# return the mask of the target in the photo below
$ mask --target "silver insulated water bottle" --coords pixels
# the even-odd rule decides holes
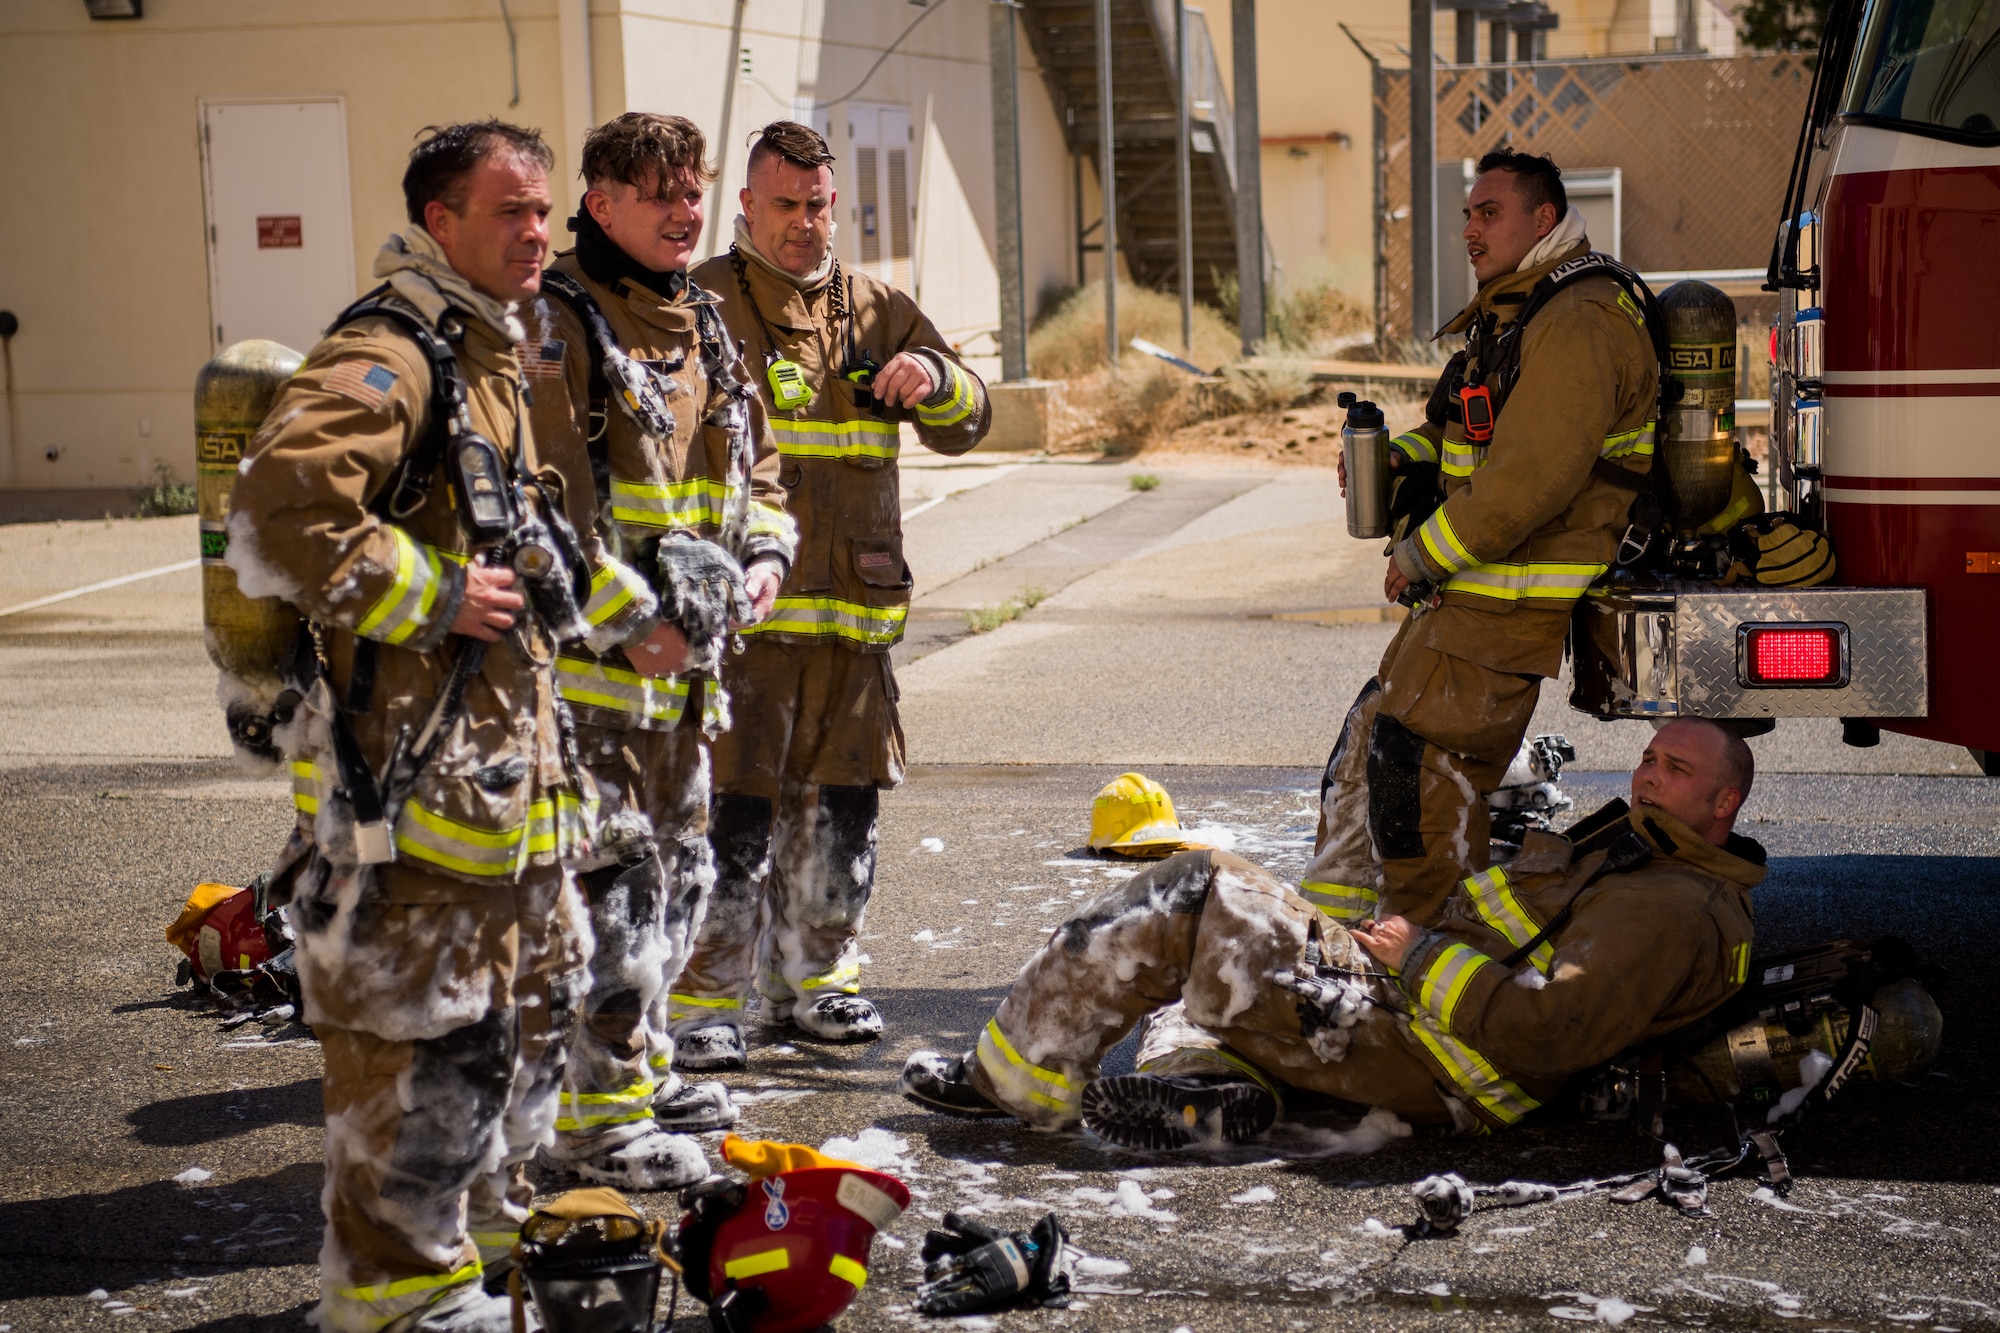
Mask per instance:
[[[1372,402],[1358,399],[1352,392],[1342,392],[1336,402],[1348,412],[1341,436],[1346,473],[1346,524],[1350,536],[1364,539],[1386,537],[1389,533],[1389,437],[1381,410]]]

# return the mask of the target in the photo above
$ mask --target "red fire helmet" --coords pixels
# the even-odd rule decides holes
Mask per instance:
[[[705,1264],[700,1264],[700,1232],[706,1229],[700,1210],[683,1217],[679,1232],[690,1272],[685,1275],[690,1292],[728,1314],[728,1326],[758,1333],[809,1333],[841,1314],[866,1283],[872,1239],[908,1206],[910,1194],[903,1182],[879,1172],[850,1165],[797,1169],[741,1184],[741,1201],[715,1221]]]
[[[191,894],[178,919],[166,932],[167,938],[187,955],[195,978],[206,984],[219,972],[254,968],[272,958],[266,935],[256,910],[256,895],[248,889],[204,882]]]

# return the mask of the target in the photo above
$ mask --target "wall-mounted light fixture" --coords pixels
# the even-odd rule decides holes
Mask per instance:
[[[84,0],[91,20],[111,20],[138,19],[142,17],[143,0]]]

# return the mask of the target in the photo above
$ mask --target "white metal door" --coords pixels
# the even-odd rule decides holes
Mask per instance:
[[[344,106],[338,97],[290,102],[204,101],[200,107],[211,299],[211,331],[216,349],[250,338],[270,339],[303,352],[318,341],[322,328],[356,295]]]
[[[913,291],[912,237],[914,226],[915,179],[911,117],[907,106],[855,102],[848,109],[848,142],[853,165],[849,182],[854,194],[848,222],[855,230],[856,266],[904,291]]]
[[[1264,205],[1267,239],[1283,280],[1298,280],[1327,265],[1327,207],[1326,154],[1324,145],[1269,146],[1262,152]]]

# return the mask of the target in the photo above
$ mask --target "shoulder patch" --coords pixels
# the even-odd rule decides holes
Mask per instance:
[[[351,358],[338,363],[323,381],[325,388],[339,393],[377,412],[384,410],[389,392],[399,378],[398,373],[379,363],[359,358]]]
[[[523,372],[529,377],[542,378],[559,378],[563,372],[563,360],[566,350],[565,341],[550,339],[536,344],[523,347],[521,356]]]

